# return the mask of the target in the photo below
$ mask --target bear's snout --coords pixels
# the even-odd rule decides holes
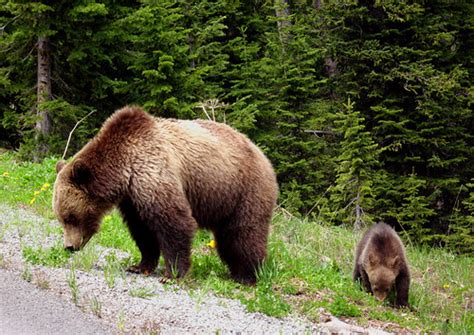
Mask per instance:
[[[387,293],[383,292],[375,292],[374,295],[375,297],[378,301],[382,302],[386,299],[387,295]]]
[[[84,238],[81,230],[77,227],[69,226],[65,226],[64,229],[64,240],[63,244],[65,249],[71,251],[75,251],[81,249],[81,247],[89,240]]]
[[[69,246],[68,246],[65,245],[64,247],[66,251],[73,252],[79,250],[75,248],[71,245]]]
[[[82,245],[82,243],[75,245],[71,243],[65,239],[64,244],[64,249],[71,252],[80,250]]]

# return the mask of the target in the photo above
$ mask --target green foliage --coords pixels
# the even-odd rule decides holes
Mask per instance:
[[[207,117],[198,105],[214,98],[226,105],[218,110],[217,120],[226,122],[244,132],[263,149],[275,166],[279,181],[282,206],[296,215],[323,217],[335,224],[366,223],[382,219],[396,227],[403,228],[412,240],[433,245],[448,245],[458,252],[472,252],[470,196],[466,186],[474,174],[473,116],[472,55],[474,6],[468,2],[425,2],[369,1],[289,2],[289,17],[278,17],[274,2],[210,1],[66,1],[44,2],[3,0],[0,13],[0,145],[18,147],[22,158],[29,158],[36,150],[40,141],[48,144],[52,154],[61,155],[70,131],[78,120],[94,109],[95,114],[84,121],[72,136],[69,155],[76,153],[114,110],[126,104],[140,104],[155,115],[183,118]],[[53,99],[36,107],[36,43],[39,36],[47,36],[51,42]],[[38,120],[36,109],[49,110],[54,128],[47,137],[37,136],[34,126]]]
[[[329,307],[329,311],[330,311],[332,315],[339,316],[343,316],[356,317],[361,315],[360,309],[358,307],[348,303],[346,299],[343,297],[337,296],[334,301]]]
[[[45,249],[41,247],[36,248],[28,246],[24,247],[22,251],[24,259],[30,263],[38,265],[43,265],[51,267],[59,267],[63,266],[67,263],[70,256],[71,256],[70,252],[66,251],[63,246],[59,244],[53,247]]]
[[[331,201],[334,206],[333,214],[342,218],[342,220],[352,219],[356,227],[361,227],[363,222],[372,222],[368,212],[373,207],[375,195],[372,190],[375,177],[375,172],[378,162],[378,145],[373,141],[369,132],[365,131],[365,127],[363,123],[364,119],[359,112],[354,111],[354,103],[349,98],[347,104],[344,104],[345,113],[339,113],[338,118],[335,122],[337,131],[342,134],[343,138],[341,145],[340,155],[336,159],[337,164],[335,186],[332,190],[331,195]]]
[[[462,251],[470,255],[474,255],[474,183],[474,179],[471,179],[471,183],[468,183],[465,188],[461,186],[458,196],[463,192],[463,189],[467,189],[468,194],[460,205],[458,199],[455,203],[455,207],[450,218],[450,233],[448,236],[447,242],[451,249],[458,252]],[[463,215],[463,213],[467,213],[467,215]]]

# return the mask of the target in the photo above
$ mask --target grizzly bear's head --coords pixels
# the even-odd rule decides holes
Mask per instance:
[[[388,259],[381,259],[371,252],[368,256],[368,260],[364,266],[366,272],[370,283],[372,292],[376,299],[383,302],[387,297],[394,286],[396,278],[399,273],[401,259],[398,255]]]
[[[62,161],[58,162],[56,166],[57,176],[54,186],[53,197],[53,209],[64,230],[64,247],[69,250],[77,250],[83,247],[98,230],[102,215],[111,207],[104,204],[89,193],[88,187],[93,177],[89,168],[81,160],[76,160],[70,163],[66,163]]]

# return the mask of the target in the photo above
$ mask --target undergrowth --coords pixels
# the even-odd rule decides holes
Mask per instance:
[[[219,295],[240,300],[246,305],[249,311],[256,311],[278,317],[293,314],[301,314],[317,322],[323,309],[343,319],[353,319],[363,326],[377,320],[381,323],[391,323],[387,330],[408,329],[415,332],[439,332],[457,334],[474,334],[473,301],[473,258],[468,256],[459,256],[442,249],[434,249],[407,244],[407,255],[411,266],[412,278],[410,292],[410,300],[413,310],[391,308],[388,304],[380,304],[351,281],[354,246],[362,234],[345,227],[331,226],[314,218],[287,217],[283,212],[277,212],[273,220],[269,243],[269,254],[267,260],[258,273],[258,284],[254,287],[247,287],[236,283],[229,278],[228,271],[218,256],[212,241],[212,233],[199,230],[194,239],[191,272],[177,284],[189,290],[193,296],[199,296],[200,292],[213,292]],[[0,157],[0,203],[29,208],[47,218],[54,218],[51,208],[52,186],[55,178],[54,159],[47,159],[42,164],[24,163],[17,162],[13,153],[2,153]],[[23,246],[23,257],[29,263],[55,267],[65,267],[67,263],[73,264],[74,268],[87,270],[91,268],[97,260],[95,249],[97,245],[121,250],[130,254],[134,262],[139,261],[140,255],[118,213],[114,211],[104,218],[100,231],[83,250],[72,255],[61,248],[61,230],[51,228],[49,233],[57,237],[58,243],[50,248]],[[103,273],[109,287],[113,287],[116,277],[121,275],[123,267],[114,256],[109,256]],[[141,287],[130,293],[147,299],[152,294]],[[157,272],[164,270],[162,260]]]

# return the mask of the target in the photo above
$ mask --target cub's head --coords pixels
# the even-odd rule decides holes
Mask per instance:
[[[81,160],[76,160],[70,163],[66,163],[62,161],[58,162],[56,166],[57,176],[54,186],[53,197],[53,209],[64,231],[64,248],[71,250],[77,250],[83,247],[98,230],[101,219],[103,215],[109,208],[92,196],[88,189],[93,178],[90,168],[84,164]]]
[[[376,299],[380,301],[384,301],[387,297],[394,286],[396,278],[399,272],[400,258],[399,256],[396,256],[383,262],[379,258],[373,254],[369,254],[368,261],[365,265],[365,269],[371,286],[372,292]]]

